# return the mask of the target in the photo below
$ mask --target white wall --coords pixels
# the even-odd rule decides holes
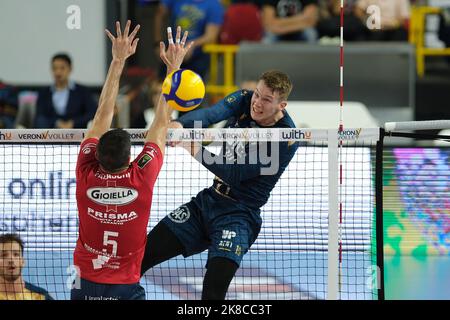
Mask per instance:
[[[104,31],[106,24],[106,13],[105,0],[0,0],[0,40],[2,44],[0,51],[0,77],[3,81],[17,85],[46,85],[52,81],[50,70],[50,60],[53,54],[60,51],[68,52],[72,56],[73,68],[72,79],[87,85],[101,85],[105,77],[106,43]],[[65,12],[70,5],[76,5],[80,7],[81,29],[69,30],[66,26],[66,21],[71,15]]]

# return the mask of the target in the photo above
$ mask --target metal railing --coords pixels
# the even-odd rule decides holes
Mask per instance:
[[[203,51],[211,56],[210,63],[210,77],[209,82],[206,86],[206,92],[213,95],[225,96],[239,89],[238,88],[235,83],[234,75],[235,71],[235,65],[234,63],[235,55],[240,46],[236,45],[209,44],[203,46]],[[219,81],[219,58],[223,55],[223,77],[222,81]]]
[[[433,14],[439,14],[443,9],[435,7],[413,6],[411,12],[409,42],[416,46],[416,63],[417,73],[419,77],[423,77],[425,73],[425,58],[428,56],[450,56],[450,48],[429,48],[425,47],[426,16]]]

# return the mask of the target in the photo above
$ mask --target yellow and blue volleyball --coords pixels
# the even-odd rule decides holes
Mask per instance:
[[[168,105],[172,108],[182,112],[186,112],[194,109],[200,105],[205,95],[205,86],[201,77],[196,73],[188,69],[179,69],[169,74],[165,79],[162,86],[162,92]]]

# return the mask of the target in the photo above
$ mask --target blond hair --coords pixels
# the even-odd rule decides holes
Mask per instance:
[[[274,92],[278,93],[280,97],[280,100],[287,100],[289,95],[292,90],[293,85],[288,75],[283,72],[276,70],[271,70],[266,72],[265,72],[260,76],[259,80],[262,80],[266,86]]]

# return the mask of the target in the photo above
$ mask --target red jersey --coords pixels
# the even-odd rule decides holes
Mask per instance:
[[[81,278],[97,283],[118,284],[129,284],[139,282],[141,265],[146,243],[146,233],[150,212],[154,185],[163,163],[163,157],[158,146],[153,143],[146,143],[142,151],[136,159],[132,162],[127,170],[117,174],[113,174],[103,171],[95,157],[98,139],[92,138],[84,141],[81,145],[76,168],[76,195],[79,218],[79,235],[74,254],[74,264],[79,267]]]

